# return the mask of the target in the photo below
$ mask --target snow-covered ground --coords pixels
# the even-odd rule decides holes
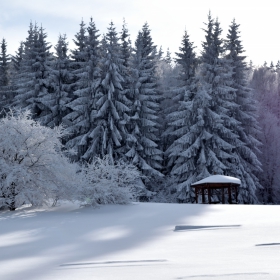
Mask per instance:
[[[63,280],[67,279],[98,280],[139,280],[192,279],[280,279],[280,206],[240,205],[204,205],[137,203],[123,206],[119,205],[103,206],[98,209],[77,207],[68,203],[55,208],[43,209],[22,208],[14,212],[0,211],[0,280]]]

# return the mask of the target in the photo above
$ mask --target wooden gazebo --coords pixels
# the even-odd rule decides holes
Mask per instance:
[[[213,203],[217,203],[216,201],[214,202],[211,198],[214,193],[215,190],[217,195],[221,196],[222,204],[225,204],[225,196],[229,197],[228,198],[228,203],[230,204],[234,203],[238,203],[238,190],[241,183],[240,179],[233,177],[221,175],[213,175],[192,184],[191,185],[192,188],[194,188],[195,192],[196,203],[198,203],[198,198],[200,194],[202,197],[202,204],[206,203],[205,195],[206,197],[207,195],[208,200],[207,198],[209,204]],[[233,194],[234,200],[233,202],[232,196]]]

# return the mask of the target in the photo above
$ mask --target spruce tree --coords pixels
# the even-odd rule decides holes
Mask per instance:
[[[72,122],[68,128],[68,129],[74,136],[67,144],[68,146],[76,149],[78,153],[78,159],[89,161],[93,159],[97,152],[96,149],[96,145],[90,136],[96,125],[96,121],[97,107],[96,103],[97,99],[97,91],[99,90],[101,81],[100,57],[98,31],[92,19],[91,18],[88,28],[84,47],[82,48],[80,52],[76,51],[75,55],[79,58],[79,68],[75,69],[74,73],[76,78],[74,96],[75,96],[74,100],[67,105],[72,111],[72,112],[64,118]]]
[[[44,115],[46,107],[42,102],[41,98],[48,94],[49,87],[48,82],[49,73],[48,69],[51,59],[51,54],[49,50],[52,47],[46,41],[47,36],[42,26],[39,31],[37,25],[33,26],[30,22],[27,39],[24,43],[24,51],[16,79],[16,85],[17,91],[14,103],[18,108],[26,109],[30,109],[35,119],[38,119]]]
[[[55,56],[48,69],[49,73],[48,83],[49,91],[48,93],[41,97],[41,103],[43,103],[45,107],[45,112],[44,116],[40,119],[42,123],[50,127],[58,126],[58,125],[62,124],[63,117],[65,116],[68,111],[66,106],[71,100],[71,82],[70,63],[68,55],[68,44],[66,41],[66,35],[62,36],[60,34],[57,45],[55,47]]]
[[[137,165],[144,175],[151,176],[163,176],[159,171],[162,167],[161,163],[162,159],[162,151],[158,149],[158,119],[157,115],[159,108],[159,96],[157,91],[156,66],[156,48],[153,43],[148,24],[145,23],[140,33],[139,31],[135,44],[132,67],[133,69],[132,77],[133,75],[132,98],[133,102],[131,110],[129,126],[129,136],[127,140],[127,146],[128,150],[125,155],[133,164]]]
[[[80,76],[83,72],[88,59],[86,50],[87,42],[86,26],[83,19],[79,25],[80,27],[79,31],[75,34],[75,38],[73,41],[75,45],[75,49],[71,50],[70,61],[71,88],[70,101],[66,105],[68,111],[66,115],[63,119],[63,122],[66,126],[69,134],[65,140],[67,142],[66,145],[68,149],[73,149],[76,155],[74,159],[79,161],[81,154],[78,150],[78,144],[81,139],[81,133],[79,129],[75,129],[75,123],[79,122],[79,117],[82,113],[82,110],[78,111],[78,109],[74,110],[70,104],[78,97],[73,94],[74,91],[79,90],[80,84]]]
[[[194,182],[216,173],[225,175],[236,158],[233,150],[238,145],[242,145],[242,142],[238,140],[238,136],[230,127],[237,124],[236,120],[228,115],[228,112],[237,105],[232,101],[232,92],[235,90],[231,87],[232,83],[232,69],[227,61],[222,56],[224,51],[222,41],[220,37],[221,31],[218,21],[214,21],[209,13],[207,26],[204,30],[206,34],[203,44],[203,48],[200,67],[198,72],[196,85],[191,86],[183,103],[185,108],[186,120],[188,120],[188,131],[180,138],[176,142],[184,146],[184,150],[179,154],[174,148],[174,153],[169,155],[178,157],[171,172],[179,182],[177,189],[177,197],[180,201],[187,202],[194,202],[194,195],[190,186]]]
[[[47,35],[44,30],[42,25],[38,33],[38,39],[35,43],[34,50],[36,56],[35,61],[33,65],[33,69],[35,76],[33,87],[34,87],[34,92],[36,96],[34,100],[35,109],[34,113],[38,116],[34,116],[44,125],[53,126],[52,121],[51,106],[50,102],[49,102],[52,96],[50,82],[50,78],[51,66],[53,58],[52,54],[50,51],[51,45],[47,41]]]
[[[239,25],[233,20],[229,28],[225,46],[228,53],[226,57],[227,57],[233,70],[232,79],[233,77],[233,84],[231,85],[235,90],[232,94],[234,102],[238,105],[228,112],[240,123],[231,128],[238,134],[239,138],[244,144],[236,147],[235,151],[237,162],[227,172],[228,175],[232,175],[238,177],[242,181],[239,194],[239,201],[245,203],[250,203],[257,202],[256,193],[261,187],[257,176],[262,170],[260,161],[258,160],[259,150],[261,144],[256,137],[259,137],[260,129],[257,120],[257,113],[256,102],[253,98],[251,89],[248,88],[246,76],[247,66],[245,60],[244,51],[240,39]]]
[[[117,33],[113,23],[111,22],[106,35],[106,42],[104,37],[101,44],[102,49],[102,54],[103,54],[101,67],[102,71],[101,76],[101,86],[96,95],[97,101],[96,100],[97,111],[94,117],[95,128],[94,128],[89,136],[92,142],[92,146],[96,155],[101,157],[108,156],[111,162],[121,156],[119,151],[125,144],[127,134],[125,126],[128,120],[129,105],[129,101],[126,96],[122,86],[124,81],[123,72],[123,60],[121,57],[121,50]]]
[[[164,59],[167,64],[171,65],[172,61],[171,54],[169,50],[169,48],[167,48],[167,50],[166,55]]]
[[[5,107],[10,105],[12,98],[12,94],[10,85],[10,81],[9,68],[10,58],[8,54],[7,53],[7,44],[5,39],[3,39],[1,44],[0,63],[0,111]]]
[[[36,59],[36,55],[34,52],[34,45],[36,40],[38,40],[38,28],[35,23],[35,27],[31,21],[30,23],[28,32],[28,36],[24,42],[23,41],[24,47],[22,57],[16,67],[18,66],[17,72],[14,77],[15,82],[16,94],[14,101],[14,105],[19,108],[23,108],[32,110],[34,101],[34,92],[33,88],[34,72],[32,66]]]
[[[14,99],[17,93],[17,84],[19,75],[21,68],[21,64],[23,60],[24,52],[24,43],[22,40],[18,49],[15,55],[11,57],[11,76],[10,80],[11,86],[11,96],[10,94],[11,101],[9,102],[11,106],[14,102]]]
[[[168,123],[168,126],[165,133],[167,145],[166,156],[168,156],[167,173],[170,173],[176,161],[182,152],[186,149],[186,145],[182,139],[189,131],[190,122],[189,118],[190,112],[190,108],[186,107],[186,102],[188,102],[191,97],[191,93],[196,87],[195,71],[197,64],[197,59],[194,50],[193,44],[190,40],[186,30],[183,36],[181,45],[179,49],[180,52],[176,53],[176,62],[179,67],[179,74],[177,77],[177,86],[171,90],[173,103],[173,106],[169,106],[166,111],[168,113],[166,118]],[[179,181],[175,180],[174,184],[182,181],[182,177],[185,172],[181,172]],[[183,161],[181,165],[186,165]],[[187,172],[186,176],[188,176]]]

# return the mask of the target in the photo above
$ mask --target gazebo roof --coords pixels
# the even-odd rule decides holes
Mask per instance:
[[[240,179],[234,177],[221,175],[213,175],[206,178],[192,184],[191,184],[192,186],[204,184],[215,184],[220,183],[225,184],[235,184],[240,185],[241,183]]]

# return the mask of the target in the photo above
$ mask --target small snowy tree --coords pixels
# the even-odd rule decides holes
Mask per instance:
[[[31,204],[37,206],[47,203],[51,199],[57,200],[59,198],[71,198],[71,190],[74,189],[77,178],[75,165],[71,164],[61,151],[62,147],[60,140],[64,133],[61,127],[57,127],[53,129],[41,126],[38,122],[32,120],[30,111],[24,112],[15,112],[15,115],[11,112],[4,118],[0,120],[0,207],[5,206],[12,210],[14,210],[24,204]]]
[[[84,205],[88,205],[95,206],[99,204],[128,204],[133,198],[133,196],[137,196],[141,190],[141,177],[140,173],[134,165],[125,163],[122,161],[116,161],[112,162],[109,156],[105,156],[103,159],[99,158],[95,158],[91,163],[84,166],[81,171],[82,175],[85,179],[83,186],[79,191],[79,200],[81,200]]]

